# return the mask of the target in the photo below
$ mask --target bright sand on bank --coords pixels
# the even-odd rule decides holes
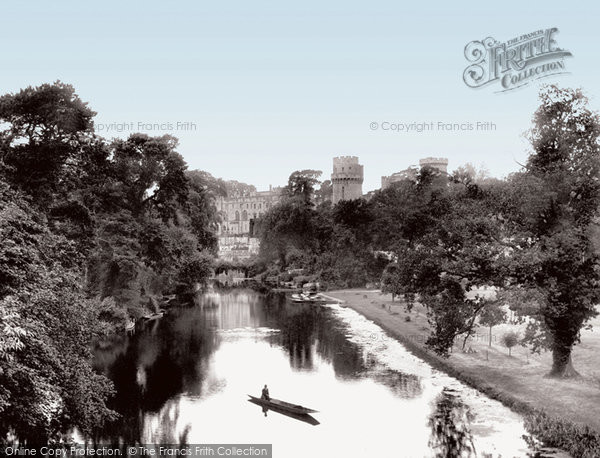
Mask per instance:
[[[512,357],[501,343],[501,336],[510,330],[523,333],[524,325],[505,324],[494,327],[492,331],[492,343],[489,347],[489,327],[478,327],[476,336],[469,339],[465,348],[473,352],[462,352],[462,338],[457,341],[450,358],[445,359],[430,355],[435,360],[440,360],[474,382],[480,388],[490,388],[496,392],[503,393],[551,415],[558,416],[576,423],[591,426],[600,432],[600,317],[591,321],[592,330],[582,330],[581,343],[574,348],[573,355],[574,368],[583,376],[580,380],[558,380],[545,377],[551,366],[551,354],[547,352],[537,355],[531,354],[529,350],[521,346],[512,347]],[[391,301],[391,296],[372,290],[342,290],[325,293],[331,297],[343,301],[343,305],[354,309],[379,325],[391,335],[408,344],[409,348],[414,345],[418,349],[425,349],[424,342],[429,334],[429,326],[424,308],[417,303],[409,314],[401,301]],[[405,320],[410,315],[410,321]]]

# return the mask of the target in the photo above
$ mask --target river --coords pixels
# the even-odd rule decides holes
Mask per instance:
[[[193,306],[174,308],[162,319],[138,327],[135,333],[110,347],[96,350],[95,366],[113,380],[117,392],[110,406],[120,413],[122,419],[100,431],[97,439],[111,443],[228,444],[273,444],[273,457],[305,457],[516,457],[535,456],[529,445],[536,442],[525,431],[522,418],[502,405],[430,366],[413,355],[376,325],[351,309],[336,305],[293,304],[282,295],[262,295],[252,291],[237,289],[204,293]],[[266,383],[272,397],[304,405],[319,411],[303,421],[261,407],[247,401],[247,394],[258,396]],[[553,457],[569,456],[558,451]]]

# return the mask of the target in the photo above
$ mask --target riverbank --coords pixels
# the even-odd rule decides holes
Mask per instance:
[[[457,378],[517,411],[526,415],[526,420],[537,435],[546,440],[551,439],[556,441],[550,445],[562,447],[575,456],[599,456],[592,453],[600,452],[600,335],[600,319],[591,323],[594,329],[582,331],[582,342],[574,348],[573,357],[575,367],[583,376],[577,380],[559,380],[545,377],[551,366],[551,354],[531,355],[527,348],[514,347],[510,357],[507,349],[500,344],[502,335],[509,330],[523,332],[519,325],[502,325],[493,328],[491,347],[489,341],[488,328],[481,328],[477,335],[467,341],[467,352],[462,352],[462,341],[455,346],[449,358],[442,358],[427,349],[424,344],[429,334],[429,325],[424,308],[417,303],[409,314],[401,301],[391,301],[391,296],[372,290],[342,290],[327,292],[327,294],[360,313],[380,326],[391,336],[399,340],[411,351],[437,368]],[[584,454],[586,449],[594,449],[590,454]]]

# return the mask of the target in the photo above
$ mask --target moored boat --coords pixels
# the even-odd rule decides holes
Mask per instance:
[[[147,321],[153,321],[163,317],[164,315],[164,311],[159,311],[161,312],[152,313],[154,314],[144,316],[144,319]]]
[[[326,302],[326,300],[323,296],[318,293],[313,293],[309,294],[305,293],[301,293],[299,294],[292,294],[291,297],[292,302],[301,303],[319,303]]]

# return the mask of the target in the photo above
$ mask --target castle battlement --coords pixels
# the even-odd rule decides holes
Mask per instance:
[[[448,164],[448,159],[443,157],[427,157],[419,160],[420,163],[427,162],[437,162],[441,163]]]
[[[363,166],[359,164],[358,157],[354,156],[342,156],[338,157],[333,157],[333,174],[344,174],[346,178],[354,177],[358,179],[362,180],[363,176]],[[332,179],[334,178],[332,174]],[[341,176],[338,178],[342,178]]]
[[[334,159],[334,163],[338,161],[346,161],[356,163],[358,164],[358,159],[360,159],[356,156],[340,156],[332,158]]]

